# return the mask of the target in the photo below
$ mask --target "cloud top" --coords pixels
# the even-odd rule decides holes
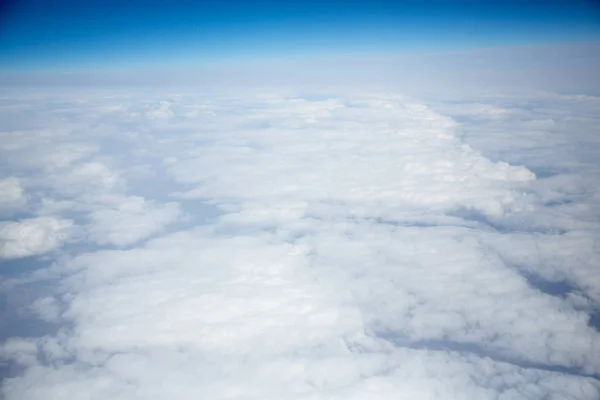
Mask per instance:
[[[401,95],[363,92],[305,96],[270,91],[252,95],[172,93],[115,96],[69,95],[50,103],[53,112],[71,116],[45,129],[56,134],[49,140],[35,127],[21,126],[1,159],[16,177],[4,181],[6,204],[17,205],[26,196],[26,209],[0,223],[0,255],[7,260],[46,254],[51,264],[3,283],[17,290],[45,282],[51,289],[37,295],[25,308],[37,318],[60,327],[42,337],[11,337],[0,345],[0,356],[21,369],[3,382],[2,393],[6,399],[150,399],[372,399],[395,398],[437,399],[598,398],[600,391],[600,334],[594,320],[600,302],[598,272],[597,179],[593,162],[576,162],[595,139],[584,132],[568,141],[547,126],[570,128],[576,119],[582,128],[595,126],[594,98],[530,98],[527,107],[505,98],[423,104]],[[36,101],[23,96],[13,102],[41,119],[47,115]],[[41,151],[56,155],[23,162],[21,155]],[[530,155],[538,146],[551,166]],[[580,143],[565,153],[565,143]]]

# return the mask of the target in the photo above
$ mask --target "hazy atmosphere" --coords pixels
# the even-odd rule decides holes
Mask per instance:
[[[600,399],[600,5],[594,1],[259,1],[23,0],[0,2],[0,400],[254,399],[259,400],[417,400]]]

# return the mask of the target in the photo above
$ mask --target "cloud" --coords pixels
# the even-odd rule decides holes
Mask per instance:
[[[72,222],[68,220],[52,217],[39,217],[21,220],[17,222],[4,222],[0,223],[0,258],[11,259],[40,255],[58,249],[64,241],[68,239]]]
[[[88,191],[97,190],[103,191],[111,188],[116,185],[119,177],[106,166],[99,162],[87,162],[78,165],[74,168],[70,169],[68,173],[55,176],[58,181],[56,184],[59,190],[73,192],[80,192],[87,193]]]
[[[161,101],[160,103],[160,107],[157,109],[150,111],[146,112],[147,117],[151,119],[167,119],[172,116],[174,115],[172,110],[171,109],[171,103],[170,103],[166,101]]]
[[[185,183],[201,182],[200,186],[181,195],[185,198],[240,198],[271,203],[300,200],[318,203],[335,201],[336,207],[354,204],[369,205],[367,211],[379,213],[380,208],[427,207],[432,210],[446,210],[465,206],[494,217],[501,216],[515,204],[514,194],[504,186],[511,182],[525,182],[536,178],[528,169],[503,163],[492,163],[468,147],[457,144],[453,137],[454,121],[445,118],[424,107],[393,98],[367,98],[348,107],[328,101],[317,102],[309,108],[289,108],[289,104],[270,104],[269,115],[263,111],[247,119],[261,118],[269,120],[270,127],[251,137],[257,128],[236,138],[226,137],[193,150],[168,169],[176,180]],[[313,121],[319,121],[319,128],[312,128]],[[280,129],[285,129],[285,135],[275,134]]]
[[[459,399],[564,398],[597,399],[600,392],[600,334],[593,321],[600,304],[597,189],[597,166],[590,129],[596,125],[595,98],[550,96],[475,98],[452,103],[436,101],[425,104],[402,95],[360,91],[305,96],[270,91],[254,94],[204,94],[84,95],[50,101],[50,115],[69,110],[66,120],[45,119],[48,129],[63,133],[50,142],[31,131],[2,151],[4,166],[25,178],[30,216],[2,222],[3,254],[22,257],[56,251],[51,262],[21,281],[46,280],[52,288],[26,307],[41,320],[62,324],[61,329],[41,337],[16,337],[4,341],[0,348],[2,358],[21,367],[18,373],[3,382],[2,393],[6,399],[114,398],[309,399],[377,399],[388,398]],[[24,164],[19,159],[44,147],[63,150],[60,157],[41,157]],[[580,128],[570,141],[565,141],[572,126]],[[34,101],[22,96],[15,104]],[[19,289],[19,279],[8,282]]]
[[[170,223],[175,221],[181,214],[177,203],[172,202],[159,206],[155,206],[140,197],[129,196],[131,197],[117,197],[110,200],[110,206],[102,206],[89,214],[91,225],[88,231],[91,239],[100,244],[108,243],[120,246],[130,245],[155,234],[161,231]]]
[[[34,301],[30,308],[34,313],[38,315],[40,319],[51,322],[58,322],[60,318],[60,308],[55,298],[51,297],[42,297]]]
[[[2,179],[0,179],[0,213],[5,213],[21,209],[26,205],[27,197],[24,190],[18,178],[13,177]]]

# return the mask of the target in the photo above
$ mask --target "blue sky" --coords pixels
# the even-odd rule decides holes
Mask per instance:
[[[600,7],[591,1],[439,1],[287,1],[242,1],[76,0],[27,0],[10,2],[3,6],[0,33],[0,68],[5,70],[50,69],[97,69],[148,66],[185,66],[206,62],[316,56],[347,53],[396,53],[435,52],[479,48],[547,43],[592,41],[600,39]]]

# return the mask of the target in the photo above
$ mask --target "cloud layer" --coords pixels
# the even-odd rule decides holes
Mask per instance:
[[[600,336],[595,320],[600,304],[597,187],[598,168],[591,154],[582,155],[582,143],[595,143],[590,130],[597,117],[583,112],[597,105],[597,98],[528,97],[525,105],[503,97],[423,104],[401,95],[372,93],[314,95],[264,92],[249,96],[154,93],[109,95],[73,92],[52,97],[23,95],[9,99],[19,113],[37,116],[2,132],[4,169],[12,175],[0,182],[4,189],[0,203],[7,216],[0,226],[0,258],[13,259],[46,254],[53,264],[4,280],[5,291],[42,281],[55,288],[26,306],[39,319],[61,324],[61,328],[42,337],[7,337],[0,355],[18,369],[1,387],[7,399],[203,398],[220,399],[481,399],[562,398],[597,399],[600,393]],[[565,151],[565,128],[582,128]]]

